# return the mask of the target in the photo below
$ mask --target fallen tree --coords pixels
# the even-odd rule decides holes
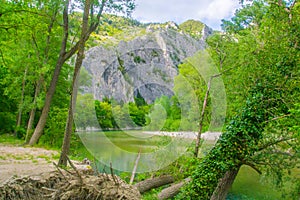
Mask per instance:
[[[182,181],[176,184],[174,184],[169,187],[162,190],[158,195],[158,199],[161,200],[167,199],[171,198],[175,196],[179,193],[181,188],[187,183],[191,181],[191,179],[189,178],[187,178]]]
[[[157,177],[144,180],[144,181],[139,182],[134,185],[138,190],[141,194],[152,189],[157,188],[164,185],[169,184],[174,182],[174,180],[173,176],[168,175],[164,175],[164,176]]]

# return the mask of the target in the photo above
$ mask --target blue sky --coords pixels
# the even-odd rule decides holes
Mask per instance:
[[[132,15],[133,18],[138,20],[142,22],[162,22],[173,21],[179,24],[189,19],[193,19],[201,21],[205,23],[209,26],[216,30],[220,30],[221,19],[230,19],[233,15],[235,11],[239,6],[239,0],[136,0],[137,7],[136,8]]]

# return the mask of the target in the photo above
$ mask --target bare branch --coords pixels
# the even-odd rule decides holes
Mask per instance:
[[[269,122],[278,120],[279,119],[283,119],[283,118],[291,116],[291,114],[287,114],[285,115],[276,117],[265,122],[265,123],[269,123]]]
[[[83,184],[83,180],[79,172],[72,162],[67,155],[66,157],[70,165],[75,171],[79,179],[81,184]]]
[[[53,164],[61,175],[62,175],[67,182],[70,182],[68,180],[62,172],[59,167],[54,161]]]
[[[230,68],[218,74],[211,76],[207,84],[207,88],[205,96],[203,103],[203,105],[200,117],[199,126],[198,135],[197,135],[195,148],[194,155],[196,157],[198,157],[198,154],[200,146],[201,137],[203,125],[205,111],[206,109],[208,100],[211,87],[211,83],[213,79],[218,77],[222,75],[226,72],[232,69],[233,68]]]
[[[115,176],[113,172],[112,164],[110,161],[110,167],[111,173],[113,180],[114,181],[116,185],[120,184],[116,181]]]
[[[137,156],[134,167],[132,173],[129,184],[131,185],[133,183],[135,175],[138,165],[140,158],[141,153],[141,149],[140,149]]]

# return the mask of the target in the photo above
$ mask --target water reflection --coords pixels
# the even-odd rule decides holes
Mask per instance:
[[[115,132],[83,132],[77,133],[86,147],[92,154],[93,156],[103,164],[108,166],[112,163],[113,168],[119,171],[126,171],[131,172],[134,166],[135,161],[139,152],[141,152],[140,160],[138,165],[137,172],[144,172],[155,171],[164,167],[165,167],[173,162],[184,153],[186,152],[186,149],[193,140],[188,139],[163,136],[159,136],[143,137],[144,133],[140,131],[130,131],[130,135],[126,132],[120,131]]]

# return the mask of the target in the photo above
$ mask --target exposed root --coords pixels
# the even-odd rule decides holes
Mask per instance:
[[[140,199],[140,194],[136,188],[127,184],[118,177],[105,174],[100,174],[96,176],[85,174],[80,174],[80,179],[78,176],[78,171],[73,174],[61,170],[33,177],[25,177],[14,179],[12,179],[0,186],[0,199],[11,200],[23,200],[40,199],[69,200],[73,199],[80,200],[98,200],[96,199],[114,200],[118,199],[123,200],[135,200]]]

